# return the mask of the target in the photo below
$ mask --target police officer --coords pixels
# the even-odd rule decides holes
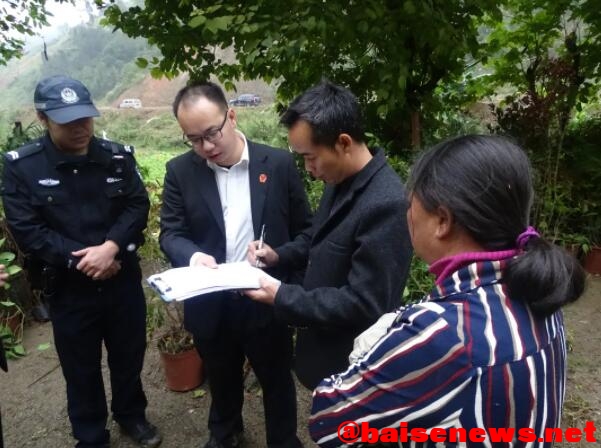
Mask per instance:
[[[108,447],[107,407],[101,371],[102,342],[107,350],[112,392],[111,414],[123,432],[142,446],[155,447],[162,441],[156,428],[146,420],[145,410],[147,403],[140,377],[145,351],[145,300],[141,284],[141,274],[136,249],[142,242],[142,232],[147,222],[149,202],[145,188],[136,170],[133,148],[93,137],[93,117],[99,116],[86,87],[80,82],[65,76],[53,76],[39,81],[33,97],[38,117],[47,129],[46,135],[5,155],[2,192],[7,223],[20,249],[44,266],[51,283],[50,311],[56,347],[67,386],[68,413],[77,447]]]

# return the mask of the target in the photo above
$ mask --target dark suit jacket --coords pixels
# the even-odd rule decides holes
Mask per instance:
[[[276,250],[283,264],[297,263],[303,248],[308,255],[307,268],[303,286],[283,284],[276,295],[275,306],[276,318],[303,328],[297,331],[295,368],[299,380],[307,387],[314,388],[323,378],[346,369],[354,338],[378,319],[380,315],[400,306],[402,293],[410,265],[412,250],[406,220],[407,204],[405,190],[398,176],[386,162],[383,150],[378,150],[374,157],[350,182],[337,199],[335,187],[327,185],[314,219],[310,240],[300,238]]]
[[[214,173],[204,160],[191,150],[169,161],[166,166],[161,221],[160,245],[174,267],[188,266],[191,256],[198,251],[212,255],[219,264],[225,262],[226,250],[225,227],[219,195]],[[249,153],[249,173],[251,209],[255,240],[259,238],[261,226],[265,225],[266,233],[265,242],[274,248],[288,242],[310,227],[310,210],[302,182],[292,157],[288,152],[248,141]],[[224,322],[231,326],[243,325],[247,328],[263,326],[273,319],[273,308],[253,301],[247,297],[229,293],[214,293],[186,300],[184,307],[186,328],[198,337],[207,338],[214,336],[218,326]],[[271,275],[286,281],[291,273],[286,267],[268,271]]]

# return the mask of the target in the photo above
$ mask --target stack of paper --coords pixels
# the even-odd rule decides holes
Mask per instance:
[[[245,262],[241,262],[221,264],[215,269],[202,266],[195,266],[170,269],[148,277],[147,281],[160,295],[166,301],[181,300],[216,291],[244,289],[255,289],[260,287],[260,279],[266,277],[277,281],[261,270]]]

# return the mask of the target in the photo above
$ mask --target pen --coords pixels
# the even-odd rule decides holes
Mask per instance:
[[[259,250],[263,248],[263,246],[265,235],[265,224],[263,224],[261,228],[260,236],[258,245],[257,249],[259,249]],[[260,261],[258,257],[257,257],[255,265],[255,267],[259,267]]]

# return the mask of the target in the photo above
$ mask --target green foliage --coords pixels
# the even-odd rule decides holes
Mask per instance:
[[[248,137],[255,141],[279,148],[288,148],[287,133],[283,126],[279,125],[279,117],[274,107],[259,107],[248,110],[246,109],[238,109],[236,113],[238,118],[240,130],[245,133]]]
[[[147,309],[146,314],[147,315],[146,322],[146,332],[148,341],[152,340],[157,330],[163,327],[165,323],[165,304],[159,296],[150,288],[145,288],[146,306]]]
[[[110,92],[114,98],[124,90],[132,81],[132,74],[139,82],[143,77],[145,72],[136,68],[134,60],[135,56],[155,54],[143,39],[131,39],[119,32],[114,32],[94,26],[81,25],[71,29],[60,45],[52,45],[48,51],[48,60],[41,66],[39,78],[56,74],[66,74],[82,81],[89,89],[93,97],[98,99],[102,98]]]
[[[424,121],[423,142],[425,147],[429,147],[445,139],[459,135],[488,133],[486,127],[479,119],[475,118],[466,112],[453,108],[445,108],[442,104],[433,113],[425,114]]]
[[[177,151],[181,153],[187,149],[182,143],[181,130],[171,112],[165,111],[140,110],[137,114],[130,110],[106,110],[95,121],[95,128],[99,135],[105,133],[107,138],[135,146],[137,153],[148,150],[159,151]]]
[[[12,331],[10,327],[5,324],[5,322],[2,322],[2,318],[0,318],[0,339],[2,339],[2,343],[4,348],[5,354],[8,359],[17,359],[22,357],[26,355],[25,349],[22,343],[22,338],[17,335]]]
[[[7,291],[10,287],[10,283],[8,280],[0,294],[1,299],[0,302],[0,337],[3,343],[6,356],[10,359],[15,359],[26,355],[22,342],[24,318],[24,314],[19,305],[8,297]],[[20,267],[14,264],[16,256],[13,252],[3,251],[0,254],[0,264],[4,266],[7,273],[11,276],[17,275],[21,271]],[[0,249],[4,246],[6,239],[2,238],[0,241]]]
[[[48,25],[48,16],[52,16],[46,9],[46,0],[23,0],[19,1],[0,2],[0,65],[6,65],[7,61],[13,58],[21,57],[25,43],[22,37],[26,35],[31,36],[35,35],[35,29],[43,26]],[[67,0],[56,0],[57,2],[62,3]]]
[[[527,2],[520,0],[507,0],[504,20],[486,22],[491,31],[486,39],[489,55],[486,68],[493,71],[479,87],[486,85],[487,94],[500,86],[511,86],[517,94],[505,102],[510,103],[520,98],[542,110],[536,111],[544,121],[557,120],[556,126],[560,133],[564,130],[574,109],[580,110],[582,105],[594,98],[599,89],[599,80],[601,64],[599,49],[601,42],[601,14],[598,3],[591,1],[567,0],[536,0]],[[548,127],[543,121],[541,131]],[[539,133],[545,138],[544,132]]]
[[[150,211],[147,226],[144,232],[145,244],[139,249],[140,256],[147,260],[157,261],[161,261],[165,259],[159,245],[160,223],[160,213],[162,192],[163,186],[162,182],[157,179],[151,180],[143,174],[150,201]]]
[[[144,39],[131,39],[119,31],[113,32],[93,24],[72,27],[65,36],[56,42],[49,44],[46,52],[47,60],[30,57],[28,62],[15,78],[4,86],[2,108],[8,110],[31,104],[34,90],[37,83],[43,77],[59,74],[64,74],[80,80],[87,86],[97,104],[113,101],[124,91],[133,84],[141,81],[148,71],[139,69],[135,62],[137,56],[153,57],[158,51],[149,47]]]
[[[601,245],[601,191],[599,187],[601,183],[601,114],[591,116],[580,116],[569,125],[564,144],[566,150],[565,163],[565,177],[572,187],[570,201],[574,205],[571,213],[566,214],[566,224],[561,237],[562,241],[572,240],[586,251],[590,248],[590,244]]]
[[[22,271],[21,267],[15,264],[14,264],[16,256],[15,253],[8,251],[2,251],[0,254],[0,265],[4,265],[4,270],[11,276],[15,275]],[[6,238],[0,238],[0,247],[1,249],[6,241]],[[6,283],[4,287],[6,289],[10,288],[10,283]]]
[[[22,344],[23,327],[25,314],[21,308],[13,298],[14,294],[9,294],[11,285],[11,278],[18,275],[22,272],[22,268],[17,264],[17,255],[12,251],[6,249],[7,239],[10,235],[4,222],[4,212],[2,208],[1,214],[2,218],[0,225],[0,265],[4,265],[4,271],[8,273],[9,277],[0,293],[0,337],[2,339],[7,357],[14,359],[24,356],[26,354]],[[3,161],[2,152],[14,149],[20,146],[39,130],[35,126],[29,125],[24,131],[20,125],[13,127],[13,132],[2,146],[0,152],[0,169]]]
[[[303,0],[288,2],[263,0],[241,8],[239,2],[228,1],[217,3],[200,0],[177,2],[149,2],[124,10],[112,2],[106,9],[104,23],[116,27],[132,37],[145,37],[161,51],[161,58],[140,61],[140,65],[152,65],[152,75],[172,77],[187,72],[193,79],[207,79],[213,74],[230,90],[235,80],[261,78],[269,82],[277,79],[279,100],[286,102],[325,76],[348,87],[360,98],[366,112],[367,128],[389,143],[394,151],[408,147],[409,116],[428,107],[433,92],[440,83],[461,75],[466,55],[477,57],[482,49],[478,41],[478,17],[488,14],[500,18],[499,3],[488,0],[468,0],[461,2],[424,2],[420,1],[386,2],[371,0],[360,2]],[[238,60],[232,63],[221,58],[215,49],[232,47]]]
[[[11,133],[7,138],[5,142],[2,146],[2,152],[5,152],[16,149],[28,142],[41,136],[44,134],[45,130],[39,123],[32,122],[23,129],[21,122],[15,122]]]
[[[504,21],[487,23],[491,30],[487,38],[490,54],[487,67],[493,72],[486,78],[488,94],[500,86],[510,86],[513,90],[496,109],[497,125],[493,131],[512,135],[528,152],[534,167],[536,195],[532,220],[547,238],[564,243],[579,241],[581,245],[586,237],[582,232],[583,217],[594,214],[593,209],[598,208],[598,186],[592,187],[585,176],[575,174],[580,144],[568,143],[569,125],[575,111],[581,110],[586,103],[595,98],[599,88],[599,46],[601,34],[597,21],[601,18],[598,6],[589,1],[563,0],[535,0],[531,2],[507,0]]]
[[[427,264],[422,260],[415,256],[413,256],[411,263],[410,270],[403,295],[403,303],[405,304],[416,303],[423,299],[432,289],[434,285],[434,276],[429,273]]]

